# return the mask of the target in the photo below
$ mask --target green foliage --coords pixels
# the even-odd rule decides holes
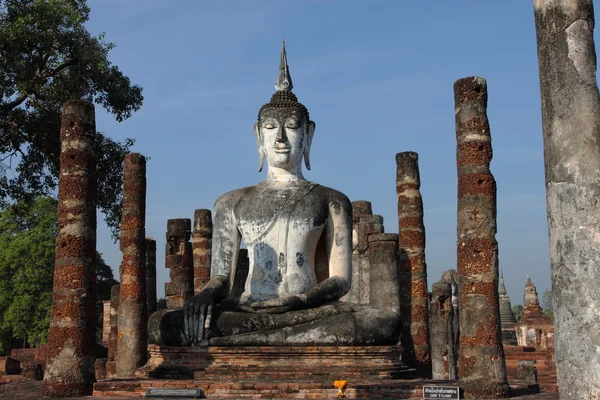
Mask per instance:
[[[550,290],[545,290],[542,296],[542,300],[541,305],[543,309],[544,314],[549,317],[552,321],[554,320],[553,307],[553,300],[552,291]]]
[[[120,122],[128,118],[141,107],[143,101],[142,90],[109,61],[108,54],[115,44],[104,41],[104,34],[94,37],[84,28],[90,11],[84,0],[0,0],[0,206],[5,207],[14,200],[31,200],[41,194],[46,195],[56,189],[59,166],[60,143],[59,139],[61,108],[66,100],[85,99],[100,105]],[[100,134],[97,139],[98,169],[98,206],[105,215],[114,239],[118,238],[122,184],[122,164],[124,156],[133,143],[132,138],[120,143]]]
[[[47,196],[35,200],[30,204],[22,201],[12,205],[0,212],[0,353],[8,350],[12,338],[23,339],[34,346],[46,342],[52,301],[52,287],[57,229],[57,201]],[[111,268],[104,262],[100,253],[97,253],[96,272],[96,288],[98,300],[110,299],[110,287],[117,282],[114,278]]]
[[[0,280],[0,334],[5,340],[11,337],[22,338],[33,344],[39,344],[47,339],[54,262],[55,238],[57,233],[56,212],[56,201],[51,198],[41,198],[33,203],[31,207],[19,203],[0,212]],[[0,351],[6,350],[7,341],[0,341]]]
[[[514,315],[517,322],[519,322],[523,315],[523,306],[520,304],[516,304],[512,306],[512,311]]]

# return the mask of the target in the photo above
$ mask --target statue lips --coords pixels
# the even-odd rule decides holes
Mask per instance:
[[[280,147],[274,146],[274,151],[277,153],[289,153],[291,149],[292,148],[288,146],[282,147]]]

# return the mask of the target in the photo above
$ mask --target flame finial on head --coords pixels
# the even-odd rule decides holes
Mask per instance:
[[[275,86],[276,91],[291,91],[293,87],[291,76],[290,76],[285,47],[285,41],[286,40],[282,39],[282,48],[280,58],[280,62],[278,76]]]

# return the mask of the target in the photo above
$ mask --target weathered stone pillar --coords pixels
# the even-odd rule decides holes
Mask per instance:
[[[413,365],[429,377],[431,373],[431,363],[429,343],[429,328],[427,274],[425,258],[425,230],[423,220],[423,205],[420,190],[420,177],[418,163],[418,154],[414,152],[405,152],[396,154],[396,163],[397,167],[396,184],[398,211],[401,292],[402,296],[403,345],[404,347],[403,360]]]
[[[166,309],[182,308],[187,300],[194,295],[194,277],[192,243],[190,243],[191,227],[191,219],[168,219],[167,224],[166,267],[170,269],[170,282],[165,283]]]
[[[123,254],[123,258],[120,270],[120,299],[118,313],[118,332],[116,373],[118,377],[126,377],[135,375],[135,370],[143,365],[147,359],[147,321],[146,284],[145,229],[146,191],[146,160],[144,156],[138,153],[130,153],[125,156],[124,168],[123,211],[121,225],[120,248]]]
[[[150,315],[157,310],[157,296],[156,273],[156,241],[150,238],[146,238],[145,243],[146,287],[147,316]]]
[[[194,213],[194,222],[192,235],[193,249],[193,263],[194,285],[194,293],[197,294],[210,279],[212,253],[212,220],[211,211],[207,209],[197,209]]]
[[[372,234],[384,232],[383,217],[379,215],[373,215],[371,202],[361,200],[352,202],[353,224],[353,230],[352,234],[353,238],[352,269],[352,283],[350,291],[341,300],[357,304],[370,304],[371,283],[371,270],[368,253],[368,236]]]
[[[47,359],[41,395],[51,397],[69,397],[91,395],[94,380],[95,358],[96,294],[95,289],[96,227],[96,198],[97,194],[95,142],[95,113],[93,104],[82,101],[70,101],[64,104],[60,134],[61,147],[57,217],[59,230],[57,235],[53,284],[53,298],[47,349]]]
[[[458,185],[457,246],[457,269],[459,277],[460,347],[458,364],[460,384],[470,397],[505,397],[510,395],[510,388],[507,383],[505,360],[501,339],[498,285],[498,247],[496,239],[496,182],[489,169],[492,154],[490,130],[486,112],[487,108],[487,85],[485,79],[478,77],[467,77],[454,83],[457,148]]]
[[[548,222],[550,248],[557,371],[560,398],[566,400],[600,397],[600,358],[596,349],[600,348],[600,330],[589,328],[600,326],[600,277],[598,266],[600,262],[598,198],[600,194],[600,99],[596,78],[596,56],[593,38],[594,16],[592,0],[535,0],[535,9],[541,93]]]
[[[453,346],[452,324],[453,312],[451,300],[452,294],[451,284],[446,282],[441,281],[432,284],[432,295],[430,311],[430,334],[432,373],[432,379],[445,380],[456,379],[456,376],[451,376],[451,365],[454,361]]]
[[[113,285],[111,288],[110,313],[110,330],[108,339],[106,345],[108,352],[106,367],[106,374],[107,378],[112,378],[116,377],[117,344],[118,340],[118,314],[120,295],[120,285]]]
[[[375,307],[388,309],[395,312],[399,315],[401,306],[398,261],[398,235],[391,233],[376,233],[368,235],[368,255],[370,271],[370,287],[369,304]]]

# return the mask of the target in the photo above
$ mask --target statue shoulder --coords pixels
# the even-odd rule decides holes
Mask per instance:
[[[233,190],[222,195],[216,200],[215,205],[215,210],[220,209],[233,209],[243,196],[249,192],[252,188],[252,186],[248,187]]]
[[[321,194],[328,202],[331,207],[338,209],[340,208],[351,215],[352,213],[352,206],[350,201],[348,197],[343,193],[339,191],[325,186],[319,185],[319,190]]]

